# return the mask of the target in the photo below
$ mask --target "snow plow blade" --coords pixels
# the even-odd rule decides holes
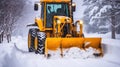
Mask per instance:
[[[60,48],[61,52],[61,56],[63,52],[63,49],[67,49],[73,47],[77,47],[84,50],[87,48],[91,47],[99,51],[101,56],[103,52],[102,51],[101,42],[101,38],[46,38],[45,45],[45,54],[47,57],[48,51],[49,50],[55,51]]]

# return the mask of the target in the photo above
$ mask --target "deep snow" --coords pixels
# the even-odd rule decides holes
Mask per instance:
[[[48,59],[46,58],[42,55],[37,54],[33,53],[29,53],[27,47],[27,37],[18,36],[16,37],[12,37],[12,42],[9,43],[9,44],[5,42],[1,44],[0,45],[0,56],[1,54],[0,59],[0,67],[44,67],[42,66],[47,67],[67,67],[65,66],[74,67],[72,66],[78,67],[82,66],[87,67],[91,67],[89,66],[94,67],[119,67],[120,65],[119,59],[120,53],[119,54],[120,44],[119,46],[120,42],[120,39],[116,40],[110,39],[108,39],[104,37],[102,41],[104,52],[104,56],[100,58],[90,57],[82,57],[82,59],[80,54],[80,56],[76,53],[73,55],[69,54],[73,52],[73,51],[77,52],[78,49],[77,48],[71,49],[71,50],[66,56],[62,58],[63,57],[60,57],[59,53]],[[101,36],[102,34],[101,35],[97,34],[91,35],[96,37],[98,36]],[[110,36],[111,35],[107,35],[106,37]],[[14,46],[15,44],[16,46]],[[17,48],[15,47],[17,46]],[[85,54],[84,56],[86,56]],[[77,59],[76,57],[77,55]],[[75,49],[77,50],[74,50]]]

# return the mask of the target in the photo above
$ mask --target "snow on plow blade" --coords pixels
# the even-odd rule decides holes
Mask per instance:
[[[102,51],[101,42],[101,38],[46,38],[45,45],[45,53],[46,57],[48,54],[48,50],[50,50],[55,51],[60,48],[61,52],[61,56],[63,53],[63,49],[67,49],[73,47],[77,47],[81,49],[85,49],[84,50],[87,48],[91,47],[97,50],[97,52],[98,50],[101,57],[103,53]]]

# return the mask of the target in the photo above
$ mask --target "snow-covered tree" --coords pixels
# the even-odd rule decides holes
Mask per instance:
[[[25,2],[25,0],[0,0],[0,32],[5,32],[2,34],[6,35],[8,41],[8,43],[11,38],[12,30],[14,29],[14,25],[15,23],[19,18],[20,17],[23,10],[22,10],[24,6]]]
[[[115,27],[118,27],[116,29],[116,33],[119,34],[120,34],[120,14],[119,14],[117,15],[116,16],[116,23],[119,24]]]
[[[84,5],[88,6],[87,7],[84,13],[85,14],[84,19],[85,23],[88,25],[87,31],[90,32],[98,32],[98,31],[100,24],[99,23],[103,21],[95,18],[93,17],[96,16],[100,16],[95,14],[98,13],[102,7],[102,5],[100,1],[98,0],[84,0]]]
[[[96,32],[100,31],[101,28],[105,28],[103,29],[104,31],[106,27],[106,29],[111,29],[112,33],[112,38],[115,39],[115,35],[116,29],[120,29],[118,28],[120,25],[120,24],[118,20],[119,20],[118,17],[119,19],[118,15],[119,16],[118,14],[120,14],[120,1],[118,0],[84,0],[85,3],[83,4],[88,6],[86,9],[84,18],[86,23],[93,28],[94,32]],[[91,28],[88,28],[90,32],[90,30]],[[96,29],[95,31],[94,29],[95,29]]]

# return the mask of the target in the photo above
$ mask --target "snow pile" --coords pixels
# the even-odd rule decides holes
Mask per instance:
[[[91,48],[91,47],[84,50],[76,47],[75,47],[65,50],[64,55],[64,57],[69,58],[78,58],[83,59],[95,57],[94,54],[95,52],[96,54],[96,50],[93,48]]]
[[[12,45],[9,55],[8,53],[4,54],[3,53],[4,57],[3,56],[2,60],[0,60],[1,65],[0,66],[1,67],[35,67],[33,66],[37,67],[39,67],[34,65],[36,65],[40,62],[40,58],[41,60],[44,59],[45,59],[43,55],[39,55],[38,53],[38,55],[34,53],[30,53],[25,51],[23,51],[19,49],[15,46],[11,44],[8,45]],[[9,49],[8,48],[8,50],[9,50]],[[34,64],[34,62],[35,62],[35,63]]]
[[[28,47],[27,40],[28,37],[16,36],[17,37],[12,37],[12,42],[10,42],[14,44],[12,45],[15,45],[21,49],[25,51],[28,51]]]
[[[84,59],[96,57],[94,55],[94,53],[98,53],[99,52],[95,49],[91,47],[88,48],[84,50],[85,49],[81,49],[76,47],[71,47],[73,48],[65,49],[63,51],[63,58],[75,58]],[[61,58],[61,53],[60,49],[55,50],[57,51],[53,51],[49,50],[48,53],[50,56],[49,57],[53,59],[54,57],[54,59],[57,58]]]
[[[62,56],[60,55],[61,53],[60,49],[55,50],[57,51],[48,50],[49,58],[56,59],[56,58],[60,58]]]

